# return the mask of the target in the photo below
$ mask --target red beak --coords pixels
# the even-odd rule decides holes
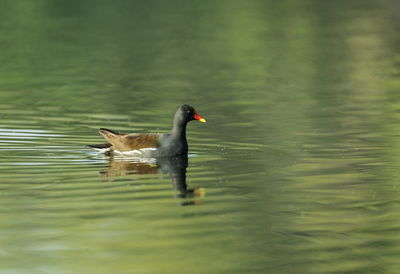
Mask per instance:
[[[199,121],[200,122],[206,122],[206,120],[202,117],[196,113],[195,112],[194,119],[195,119]]]

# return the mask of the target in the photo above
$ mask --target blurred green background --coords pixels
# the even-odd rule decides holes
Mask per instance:
[[[400,2],[392,0],[305,1],[175,1],[93,1],[0,0],[0,273],[388,273],[397,273],[400,266],[400,185],[398,180],[400,163],[400,56],[399,52]],[[182,103],[192,104],[207,121],[206,125],[192,122],[187,128],[190,150],[186,184],[191,195],[177,188],[170,167],[173,163],[141,163],[127,159],[114,160],[85,149],[85,144],[102,142],[96,130],[101,127],[130,132],[168,132],[175,109]]]

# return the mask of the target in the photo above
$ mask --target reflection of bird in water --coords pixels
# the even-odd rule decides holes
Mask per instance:
[[[133,174],[156,174],[161,173],[170,175],[172,181],[173,189],[180,193],[174,197],[181,198],[203,197],[205,193],[203,188],[198,188],[188,189],[186,182],[186,170],[188,166],[188,155],[182,155],[173,157],[155,158],[146,159],[142,158],[129,158],[121,157],[117,158],[110,155],[108,168],[100,173],[104,176],[108,177],[113,176],[121,176]],[[182,205],[189,205],[198,204],[201,202],[197,200],[193,201],[183,202]]]

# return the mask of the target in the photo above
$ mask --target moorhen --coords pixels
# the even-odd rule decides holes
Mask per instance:
[[[126,155],[131,155],[141,157],[161,157],[179,155],[186,155],[188,152],[188,145],[186,137],[186,126],[189,121],[196,120],[202,122],[206,122],[206,120],[197,114],[196,110],[191,106],[184,104],[179,107],[174,116],[173,121],[173,126],[171,132],[166,134],[154,133],[140,133],[122,134],[112,130],[102,128],[98,131],[107,141],[107,143],[87,146],[104,152]]]

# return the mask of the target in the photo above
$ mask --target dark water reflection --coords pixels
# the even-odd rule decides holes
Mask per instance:
[[[124,157],[117,157],[109,154],[109,160],[107,169],[100,171],[100,174],[106,177],[130,175],[135,174],[156,174],[161,173],[169,175],[174,190],[179,193],[174,197],[179,198],[187,198],[200,197],[204,196],[205,192],[204,188],[196,188],[192,189],[188,188],[186,181],[186,172],[188,165],[188,156],[184,155],[173,157],[135,159],[131,159]],[[193,205],[200,204],[200,200],[194,200],[192,201],[186,201],[182,202],[182,205]]]
[[[400,186],[399,182],[400,158],[400,107],[399,2],[374,0],[302,1],[114,1],[92,0],[74,1],[1,1],[0,9],[0,273],[180,273],[184,270],[200,273],[397,273],[400,266]],[[191,123],[188,127],[190,157],[147,163],[98,155],[83,146],[102,141],[97,128],[104,127],[124,132],[169,132],[176,107],[183,103],[192,104],[208,121],[204,124]]]

